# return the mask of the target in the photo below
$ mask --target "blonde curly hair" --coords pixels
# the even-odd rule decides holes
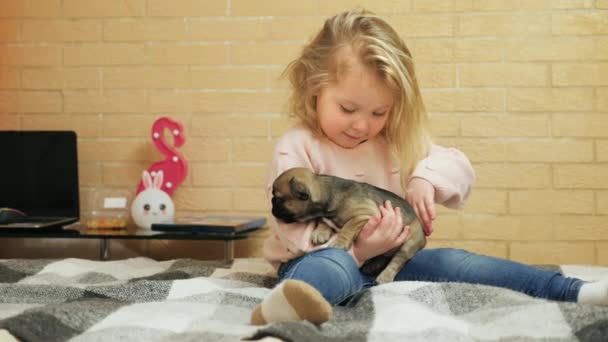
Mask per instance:
[[[431,138],[428,126],[428,120],[419,88],[410,51],[394,29],[386,22],[372,13],[364,10],[353,10],[336,15],[326,20],[323,27],[311,41],[303,47],[301,55],[289,64],[283,73],[289,79],[292,89],[288,104],[290,114],[294,115],[315,134],[323,135],[316,114],[316,96],[325,85],[338,83],[343,67],[344,61],[340,61],[338,52],[348,48],[359,62],[374,69],[394,93],[394,104],[390,110],[387,122],[381,133],[387,141],[394,155],[400,163],[402,184],[404,188],[409,177],[418,162],[429,154],[431,143]]]

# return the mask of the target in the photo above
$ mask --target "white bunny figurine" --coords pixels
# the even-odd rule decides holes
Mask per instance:
[[[134,199],[131,206],[131,214],[134,221],[137,226],[144,229],[151,229],[152,223],[173,223],[175,210],[174,204],[170,196],[165,192],[161,190],[164,176],[162,171],[157,171],[153,180],[148,171],[143,171],[142,177],[144,188]]]

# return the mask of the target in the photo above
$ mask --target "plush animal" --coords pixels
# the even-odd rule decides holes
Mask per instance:
[[[175,212],[175,206],[170,196],[165,191],[161,190],[164,176],[162,171],[157,171],[153,179],[148,171],[143,171],[142,178],[142,182],[144,186],[144,190],[138,193],[134,199],[131,206],[131,215],[136,225],[141,228],[150,230],[153,223],[173,223]]]

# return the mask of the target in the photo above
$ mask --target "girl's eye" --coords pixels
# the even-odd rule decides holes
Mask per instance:
[[[379,112],[373,112],[373,115],[379,117],[381,117],[385,115],[386,113],[387,112],[383,112],[377,113]]]
[[[355,111],[355,109],[348,108],[341,105],[340,106],[343,112],[350,113],[356,112]]]

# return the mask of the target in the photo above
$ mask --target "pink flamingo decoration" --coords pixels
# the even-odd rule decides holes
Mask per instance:
[[[185,143],[185,138],[183,132],[183,127],[181,123],[166,117],[162,117],[154,122],[151,132],[153,141],[156,147],[165,157],[165,159],[155,163],[146,170],[155,178],[157,171],[163,170],[164,180],[161,189],[171,196],[174,190],[182,183],[186,176],[188,171],[188,167],[185,158],[176,150]],[[174,146],[169,147],[164,138],[164,134],[165,129],[169,129],[174,138],[173,139]],[[146,188],[141,180],[136,193],[137,195]]]

